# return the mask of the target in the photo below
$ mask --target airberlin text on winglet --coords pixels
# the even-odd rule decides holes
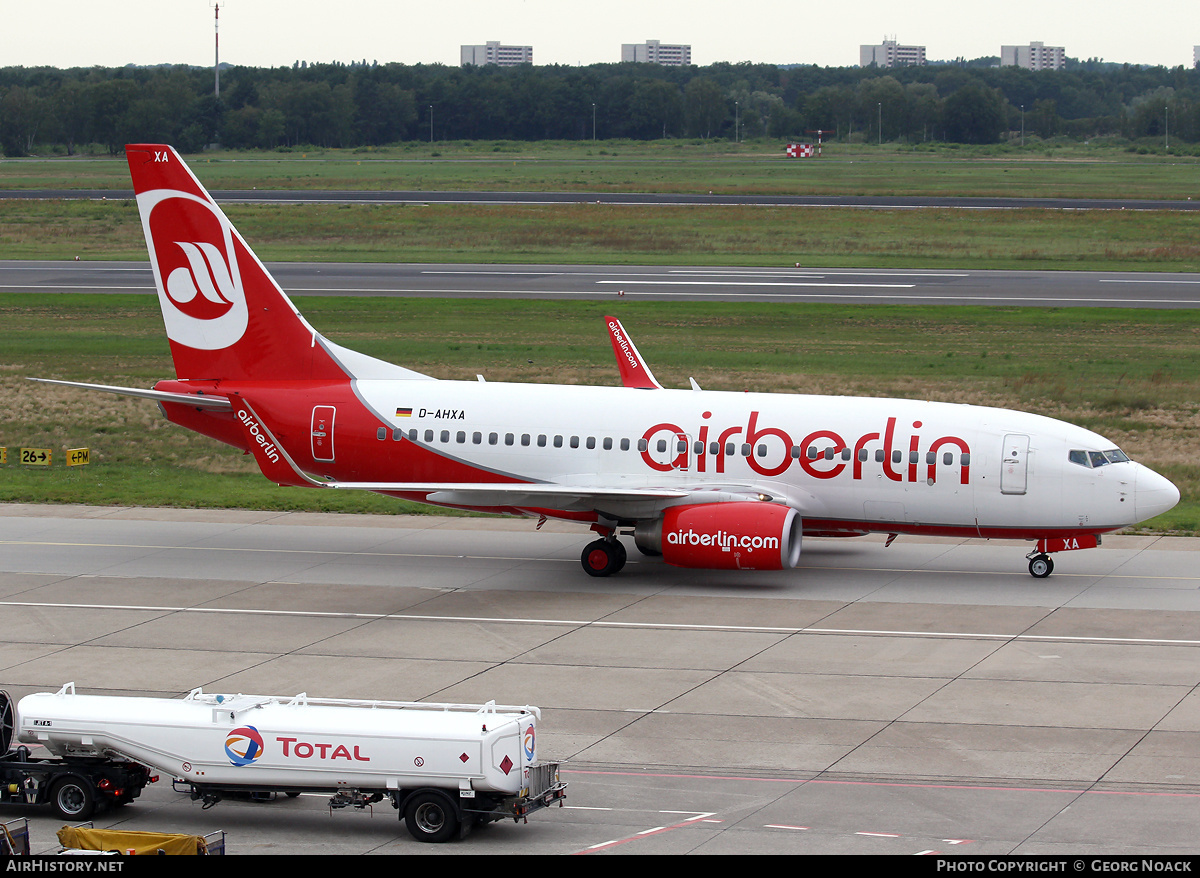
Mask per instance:
[[[610,320],[608,324],[609,329],[618,343],[622,353],[626,358],[632,368],[636,369],[640,368],[640,364],[630,347],[629,343],[624,335],[621,331],[620,325],[614,320]]]

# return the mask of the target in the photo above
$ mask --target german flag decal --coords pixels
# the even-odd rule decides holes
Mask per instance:
[[[396,412],[396,417],[405,418],[412,416],[412,407],[402,408],[397,407]]]

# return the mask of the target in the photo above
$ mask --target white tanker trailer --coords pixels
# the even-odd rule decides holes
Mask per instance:
[[[130,760],[170,774],[208,808],[228,793],[331,793],[330,808],[365,808],[386,798],[398,809],[415,839],[434,842],[449,840],[477,823],[510,818],[521,821],[531,812],[563,800],[565,785],[559,779],[559,763],[537,761],[537,708],[528,706],[476,705],[334,699],[210,694],[196,688],[183,699],[78,695],[70,683],[56,693],[35,693],[22,698],[16,707],[16,739],[27,744],[39,744],[65,760],[112,758]]]

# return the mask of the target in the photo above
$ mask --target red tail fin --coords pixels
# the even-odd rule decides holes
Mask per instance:
[[[128,145],[126,152],[177,376],[186,379],[342,379],[348,373],[329,352],[319,335],[301,316],[202,185],[170,145]]]

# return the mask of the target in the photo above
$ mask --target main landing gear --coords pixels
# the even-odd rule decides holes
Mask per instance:
[[[581,563],[584,570],[590,575],[596,577],[604,577],[614,574],[623,568],[627,559],[627,552],[622,543],[612,535],[593,541],[586,546],[581,555]]]

